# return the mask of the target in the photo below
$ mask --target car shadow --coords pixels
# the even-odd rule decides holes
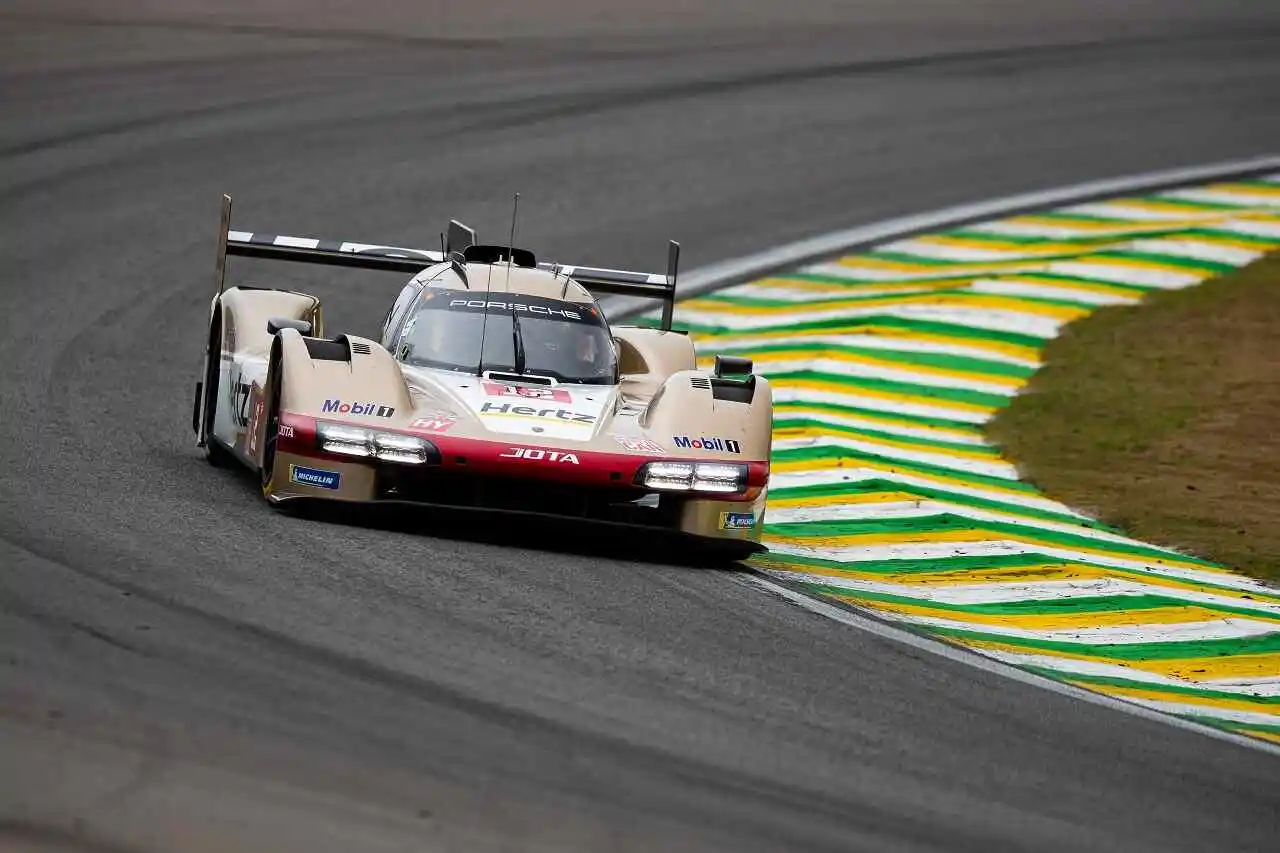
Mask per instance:
[[[294,517],[320,522],[547,552],[694,568],[742,570],[745,554],[713,548],[684,534],[651,527],[609,521],[498,509],[391,503],[363,504],[342,504],[326,501],[291,500],[275,508]]]
[[[685,534],[654,527],[604,520],[504,509],[381,501],[376,503],[353,503],[296,498],[262,509],[281,513],[302,520],[531,550],[699,569],[745,570],[741,548],[729,551]],[[237,466],[219,471],[243,486],[247,500],[262,503],[257,475],[244,467]]]

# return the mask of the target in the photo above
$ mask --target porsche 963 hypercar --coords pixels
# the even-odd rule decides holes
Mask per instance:
[[[769,386],[746,359],[717,356],[713,370],[699,370],[689,336],[671,329],[679,246],[671,243],[666,275],[541,263],[525,248],[479,244],[472,229],[452,221],[440,252],[230,230],[231,199],[224,196],[204,367],[195,391],[193,429],[212,464],[242,463],[260,474],[262,495],[274,506],[298,501],[403,502],[535,512],[663,527],[738,555],[758,550],[769,474],[772,398]],[[346,334],[325,336],[320,300],[302,292],[224,285],[228,255],[389,271],[411,275],[387,313],[377,340]],[[663,303],[659,327],[610,326],[596,298],[602,294],[650,297]]]

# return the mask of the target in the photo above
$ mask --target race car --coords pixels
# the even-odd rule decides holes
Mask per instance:
[[[759,550],[770,464],[772,393],[747,359],[717,356],[712,371],[699,370],[690,337],[671,328],[680,245],[671,242],[666,275],[541,263],[525,248],[477,243],[475,231],[453,220],[437,251],[230,230],[231,198],[224,195],[203,372],[196,385],[192,426],[209,461],[218,467],[239,462],[260,474],[262,496],[277,506],[313,501],[386,502],[492,508],[666,528],[693,543],[737,557]],[[408,273],[412,276],[391,305],[377,340],[348,334],[325,337],[320,299],[303,292],[225,285],[228,255]],[[604,293],[661,300],[658,327],[610,326],[596,297]]]

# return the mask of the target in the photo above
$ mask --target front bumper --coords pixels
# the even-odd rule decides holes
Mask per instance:
[[[750,544],[759,542],[763,519],[768,462],[748,462],[748,483],[743,492],[732,495],[656,491],[636,485],[637,471],[654,456],[552,448],[534,449],[514,443],[447,436],[427,436],[434,446],[430,464],[404,464],[321,452],[316,444],[314,419],[286,414],[266,495],[274,503],[303,500],[369,504],[396,504],[482,509],[605,522],[681,532],[702,539]]]

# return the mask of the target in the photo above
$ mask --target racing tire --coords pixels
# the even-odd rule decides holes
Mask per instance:
[[[742,568],[739,564],[763,550],[757,542],[723,541],[704,544],[698,555],[699,562],[710,568]]]
[[[229,468],[235,466],[236,461],[231,452],[213,437],[213,428],[219,389],[221,345],[221,311],[220,308],[210,326],[203,383],[204,392],[202,416],[205,438],[205,457],[207,462],[215,468]]]
[[[261,472],[261,486],[263,497],[269,501],[269,497],[275,474],[276,450],[278,441],[280,416],[281,358],[281,345],[277,338],[273,343],[264,390],[264,428]]]
[[[223,469],[236,467],[237,461],[232,453],[228,450],[216,439],[208,438],[205,450],[205,457],[207,462],[215,468]]]

